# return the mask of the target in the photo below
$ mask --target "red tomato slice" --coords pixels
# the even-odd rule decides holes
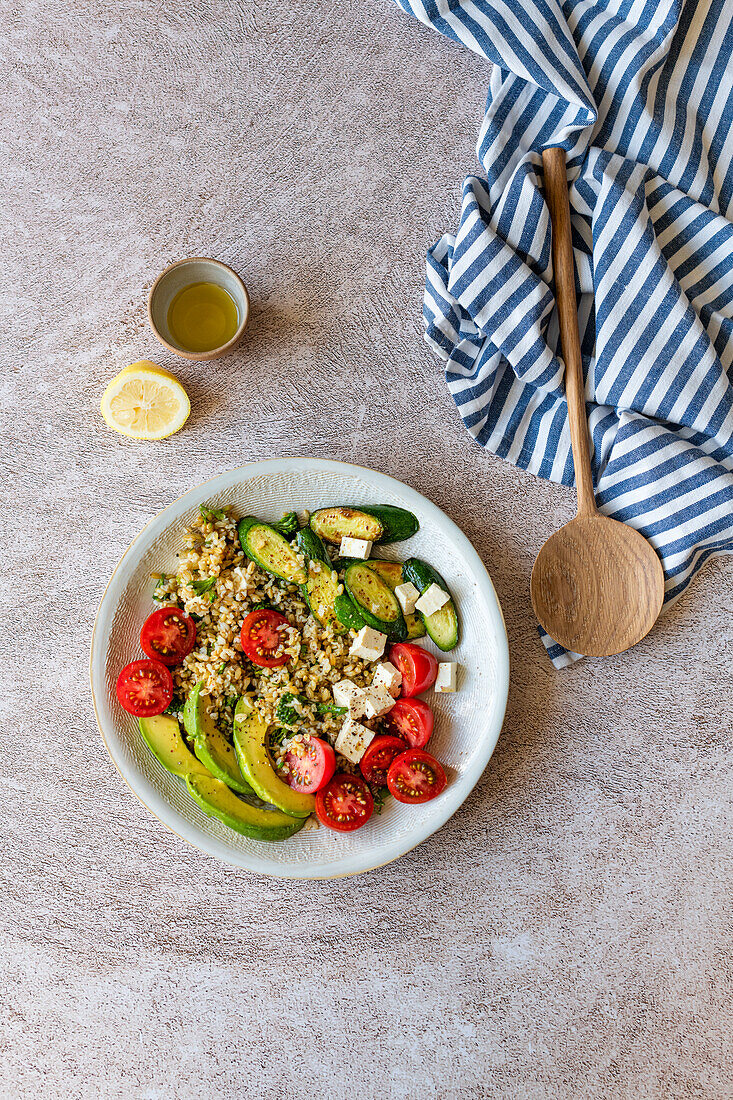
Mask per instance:
[[[437,675],[438,663],[434,655],[421,647],[411,643],[398,643],[390,649],[390,659],[400,672],[402,676],[402,684],[401,693],[403,697],[411,697],[421,694],[434,684]]]
[[[261,609],[250,613],[245,619],[241,631],[241,642],[244,653],[255,664],[261,667],[276,668],[288,663],[289,655],[285,652],[286,638],[284,628],[289,625],[285,616],[273,610]]]
[[[410,804],[420,804],[431,800],[436,797],[444,790],[447,781],[445,773],[439,762],[430,754],[418,749],[411,749],[394,758],[389,769],[387,783],[390,793],[400,802]]]
[[[116,692],[119,702],[126,711],[137,717],[149,717],[162,713],[170,705],[173,695],[173,681],[169,669],[158,660],[136,660],[123,668],[117,680]]]
[[[161,662],[168,666],[179,664],[193,650],[196,639],[196,626],[194,621],[176,606],[167,606],[158,609],[149,616],[141,629],[140,638],[141,647],[148,657]]]
[[[303,739],[296,741],[283,759],[288,771],[282,776],[293,789],[302,793],[314,794],[330,781],[335,771],[336,763],[334,749],[327,742],[307,734]]]
[[[428,742],[433,732],[434,718],[432,711],[426,703],[419,699],[398,699],[386,717],[386,721],[391,733],[404,739],[412,749],[422,749]]]
[[[315,806],[317,817],[322,824],[337,831],[352,831],[364,825],[372,815],[374,803],[372,795],[366,783],[360,776],[343,773],[337,773],[324,788],[316,794]]]
[[[381,735],[374,738],[361,760],[360,767],[362,774],[368,783],[381,787],[386,786],[388,769],[395,756],[405,751],[406,743],[399,736]]]

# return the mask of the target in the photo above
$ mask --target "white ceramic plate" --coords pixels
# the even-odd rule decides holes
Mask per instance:
[[[498,740],[506,705],[509,669],[507,640],[502,614],[493,585],[477,553],[457,526],[426,498],[390,477],[361,467],[318,459],[287,458],[251,464],[221,475],[193,489],[158,514],[137,536],[115,570],[97,612],[91,648],[91,685],[97,721],[108,752],[126,782],[147,808],[174,832],[193,845],[230,864],[264,874],[293,879],[340,877],[379,867],[409,851],[445,823],[466,798],[484,770]],[[382,813],[356,832],[343,835],[323,827],[304,830],[283,842],[269,843],[247,839],[206,816],[190,798],[182,781],[164,770],[140,738],[135,719],[123,712],[115,698],[116,677],[123,666],[139,656],[139,629],[153,607],[151,572],[173,572],[182,542],[181,530],[194,519],[202,502],[215,507],[229,504],[242,514],[253,513],[273,522],[285,511],[343,503],[389,503],[410,509],[419,518],[420,532],[409,541],[378,549],[381,556],[403,560],[410,555],[424,557],[443,574],[455,597],[463,625],[460,645],[449,656],[460,665],[456,695],[426,695],[437,716],[430,749],[445,766],[450,781],[444,793],[430,803],[408,807],[388,798]]]

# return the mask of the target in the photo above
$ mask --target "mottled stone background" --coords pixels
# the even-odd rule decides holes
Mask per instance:
[[[0,50],[2,436],[0,442],[4,535],[0,821],[3,828],[0,990],[0,1092],[4,1098],[192,1100],[226,1097],[595,1098],[726,1098],[733,1095],[731,1052],[731,563],[715,561],[648,640],[626,655],[555,673],[538,642],[527,589],[531,563],[545,537],[572,514],[573,496],[484,454],[466,435],[419,331],[424,251],[456,219],[461,179],[470,169],[489,74],[483,64],[405,16],[387,0],[239,0],[155,3],[138,0],[3,0]],[[95,607],[118,556],[149,517],[193,484],[244,461],[284,454],[318,455],[362,463],[399,477],[440,504],[476,542],[503,601],[514,663],[506,730],[483,778],[463,809],[432,839],[390,867],[356,879],[303,885],[260,879],[216,863],[167,832],[124,788],[97,735],[87,681],[88,644]],[[186,254],[211,254],[234,264],[251,287],[255,310],[249,335],[239,353],[213,365],[184,365],[159,348],[145,325],[145,293],[162,266]],[[194,403],[188,428],[163,445],[136,445],[108,433],[96,410],[104,383],[125,364],[144,356],[178,371]]]

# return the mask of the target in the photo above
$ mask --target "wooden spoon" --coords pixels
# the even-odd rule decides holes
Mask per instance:
[[[586,655],[603,656],[625,651],[647,635],[660,613],[664,595],[664,573],[655,549],[641,534],[629,526],[601,515],[594,500],[577,309],[565,153],[560,147],[543,151],[545,190],[551,217],[554,277],[563,357],[565,364],[565,383],[578,502],[577,517],[548,539],[535,562],[531,578],[531,598],[537,618],[549,635],[567,649]]]

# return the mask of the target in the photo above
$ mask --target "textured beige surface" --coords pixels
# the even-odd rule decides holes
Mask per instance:
[[[418,332],[424,249],[454,219],[462,173],[471,167],[487,77],[484,66],[380,0],[330,4],[204,0],[202,4],[7,0],[2,6],[1,225],[2,465],[5,547],[0,821],[4,831],[0,1029],[0,1095],[9,1098],[91,1098],[337,1097],[724,1098],[733,1094],[731,1058],[731,563],[716,561],[647,641],[627,655],[555,673],[537,640],[527,591],[533,553],[572,510],[571,494],[517,472],[470,443]],[[443,506],[475,542],[490,568],[505,608],[513,659],[513,682],[505,731],[486,775],[461,812],[427,843],[391,867],[354,880],[298,885],[257,879],[214,863],[168,834],[124,789],[99,740],[90,710],[86,663],[93,610],[115,561],[148,517],[189,486],[229,466],[281,452],[354,460],[396,474]],[[145,289],[168,261],[193,253],[213,254],[236,266],[250,286],[254,305],[251,332],[239,354],[210,366],[181,365],[158,349],[144,322]],[[194,402],[189,427],[167,444],[141,447],[108,434],[95,410],[103,385],[123,364],[146,355],[178,371]]]

